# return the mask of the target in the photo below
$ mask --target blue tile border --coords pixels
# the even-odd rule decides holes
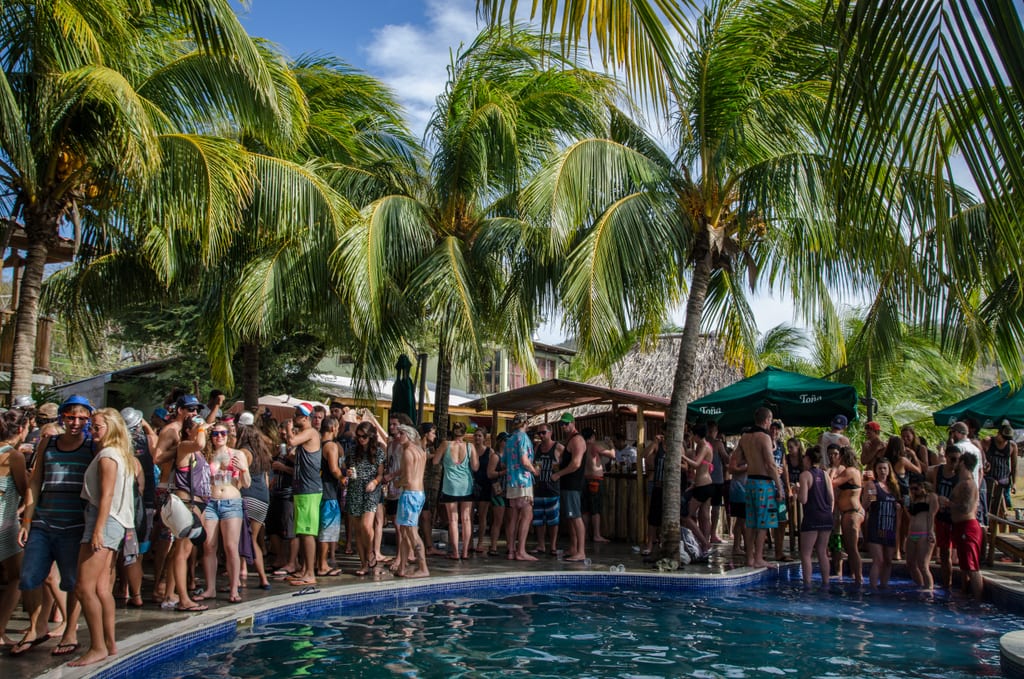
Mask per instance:
[[[623,588],[642,588],[660,591],[705,593],[720,592],[778,578],[777,573],[763,569],[740,569],[724,575],[704,576],[621,573],[566,573],[550,572],[478,577],[473,579],[445,578],[412,584],[388,582],[387,586],[371,587],[356,585],[312,599],[284,602],[270,598],[252,616],[252,626],[258,627],[269,624],[318,616],[358,614],[367,607],[394,608],[407,602],[457,596],[505,596],[518,593],[573,589],[593,591],[613,591]],[[97,679],[137,679],[155,665],[184,655],[203,645],[224,642],[234,637],[239,629],[239,621],[232,618],[159,641],[89,675]],[[197,624],[204,619],[197,616]]]

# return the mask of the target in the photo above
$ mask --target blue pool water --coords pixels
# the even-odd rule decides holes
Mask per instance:
[[[242,633],[222,644],[200,649],[186,661],[166,662],[146,672],[148,677],[367,677],[388,676],[427,677],[515,675],[549,677],[787,677],[970,677],[999,674],[998,637],[1021,626],[1022,619],[985,605],[924,596],[904,587],[881,594],[834,588],[828,592],[806,592],[798,585],[781,582],[722,592],[686,593],[620,590],[589,593],[565,590],[475,598],[459,597],[409,601],[388,609],[368,606],[352,615],[269,624]]]

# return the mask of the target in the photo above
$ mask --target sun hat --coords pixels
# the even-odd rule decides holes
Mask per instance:
[[[29,395],[19,395],[14,398],[11,408],[26,409],[34,407],[36,404],[35,400]]]
[[[140,410],[130,407],[126,407],[120,411],[121,416],[124,421],[126,426],[129,430],[139,426],[143,418],[143,414]]]
[[[571,413],[567,412],[560,417],[558,421],[563,424],[569,424],[574,422],[574,417]]]
[[[86,408],[90,414],[95,410],[87,398],[77,395],[71,395],[59,406],[59,413],[63,414],[67,410],[75,406]]]
[[[313,409],[313,405],[307,402],[301,402],[295,406],[295,410],[302,416],[307,417],[311,416]]]
[[[870,421],[865,424],[865,430],[872,431],[878,433],[881,431],[880,424],[874,421]]]
[[[41,405],[37,412],[37,416],[40,418],[56,419],[58,415],[58,408],[57,404],[48,402]]]
[[[237,421],[237,425],[248,426],[253,426],[255,419],[253,413],[247,411],[240,414]]]
[[[831,423],[831,428],[842,429],[846,429],[848,425],[848,419],[845,415],[841,414],[837,414],[832,418]]]

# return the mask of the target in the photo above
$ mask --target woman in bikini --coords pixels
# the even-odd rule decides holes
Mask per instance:
[[[897,528],[897,517],[902,499],[898,482],[889,461],[883,457],[875,461],[873,479],[866,481],[869,512],[865,537],[872,560],[870,572],[870,583],[872,587],[883,588],[888,586],[893,557],[896,550]]]
[[[229,582],[228,589],[230,603],[240,603],[240,561],[239,547],[244,516],[241,489],[251,485],[251,477],[246,456],[242,451],[228,446],[229,429],[224,423],[218,422],[209,431],[209,450],[207,460],[209,464],[211,481],[210,498],[203,513],[203,520],[206,537],[203,553],[203,566],[206,588],[195,600],[199,601],[216,598],[216,580],[218,561],[218,543],[222,542]]]
[[[863,583],[862,562],[858,547],[858,542],[865,515],[861,502],[862,475],[857,465],[856,454],[851,446],[844,446],[840,451],[838,458],[842,468],[833,476],[832,483],[837,497],[836,502],[840,516],[840,525],[843,544],[849,557],[852,576],[857,586]]]
[[[210,491],[210,470],[203,453],[207,440],[205,420],[197,416],[184,421],[182,428],[182,438],[176,447],[173,479],[171,491],[190,507],[197,518],[202,516]],[[191,598],[189,590],[188,561],[193,549],[192,539],[199,539],[200,528],[194,528],[186,535],[175,536],[168,559],[171,578],[178,596],[176,602],[169,587],[163,607],[183,612],[201,612],[209,609],[206,605],[198,603]]]
[[[938,508],[938,499],[933,487],[923,476],[915,475],[910,482],[910,503],[909,507],[910,521],[906,553],[908,568],[912,578],[923,590],[932,591],[934,584],[930,569],[931,557],[936,543],[935,528],[935,518]]]
[[[909,522],[909,515],[907,511],[910,496],[909,489],[911,474],[922,474],[927,467],[921,467],[916,455],[911,451],[907,450],[901,437],[893,436],[888,439],[886,448],[882,456],[888,460],[897,482],[902,500],[897,516],[897,536],[895,558],[900,559],[904,550]]]
[[[251,482],[250,486],[241,490],[243,505],[248,521],[253,544],[253,563],[259,578],[259,588],[267,591],[271,588],[265,568],[263,555],[265,536],[264,536],[270,498],[269,483],[272,462],[271,441],[252,425],[239,424],[237,428],[237,446],[245,454],[250,473]],[[243,563],[243,577],[245,577],[245,567]]]
[[[707,432],[706,424],[697,424],[691,430],[692,436],[693,458],[683,454],[682,459],[694,474],[692,493],[684,523],[693,532],[704,553],[710,549],[710,502],[715,490],[711,476],[711,470],[713,463],[713,449],[706,440]]]
[[[472,537],[473,476],[479,467],[479,459],[472,445],[463,440],[466,430],[466,424],[457,422],[453,425],[448,443],[436,451],[433,458],[434,464],[442,464],[443,470],[442,492],[440,502],[447,508],[450,551],[447,558],[454,560],[468,559]],[[460,523],[462,530],[462,549],[460,553]]]
[[[377,430],[371,423],[363,421],[357,425],[355,434],[356,444],[352,456],[352,463],[348,468],[349,481],[347,503],[349,512],[358,524],[357,547],[360,560],[360,569],[354,573],[359,576],[366,576],[376,567],[377,563],[374,553],[373,540],[374,524],[377,506],[380,501],[380,486],[384,475],[385,451],[378,443]]]

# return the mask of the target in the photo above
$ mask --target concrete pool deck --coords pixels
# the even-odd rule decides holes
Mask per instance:
[[[274,581],[270,592],[255,588],[256,578],[249,578],[241,604],[229,604],[226,594],[218,594],[218,600],[205,602],[211,607],[207,612],[194,614],[166,611],[149,602],[151,581],[144,584],[145,607],[129,608],[123,601],[118,602],[117,625],[119,656],[124,657],[175,636],[227,621],[243,621],[271,603],[286,605],[309,596],[317,597],[364,591],[384,591],[390,588],[419,585],[437,578],[464,580],[524,573],[562,572],[571,573],[609,573],[610,567],[623,564],[628,575],[657,573],[654,561],[632,551],[631,547],[623,543],[610,543],[590,547],[591,565],[565,563],[553,557],[542,557],[535,563],[509,561],[502,556],[476,555],[467,561],[453,561],[443,557],[430,557],[431,579],[411,580],[394,577],[383,568],[373,577],[360,578],[351,574],[359,566],[354,557],[339,554],[339,565],[343,570],[342,576],[318,579],[319,594],[296,596],[298,588],[281,581]],[[0,671],[5,679],[24,679],[42,676],[64,679],[86,677],[115,663],[117,658],[85,668],[66,667],[66,661],[82,654],[87,646],[89,635],[83,619],[79,628],[79,638],[82,648],[70,657],[59,658],[49,655],[57,643],[56,639],[43,643],[17,658],[0,656]],[[1009,597],[1021,603],[1020,607],[1009,607],[1019,612],[1024,609],[1024,566],[1000,563],[996,569],[984,571],[992,599]],[[742,559],[732,559],[730,544],[717,546],[709,563],[688,565],[676,573],[686,576],[738,575],[747,570]],[[10,626],[11,630],[24,628],[25,616],[19,609]],[[798,561],[781,562],[796,568]]]

